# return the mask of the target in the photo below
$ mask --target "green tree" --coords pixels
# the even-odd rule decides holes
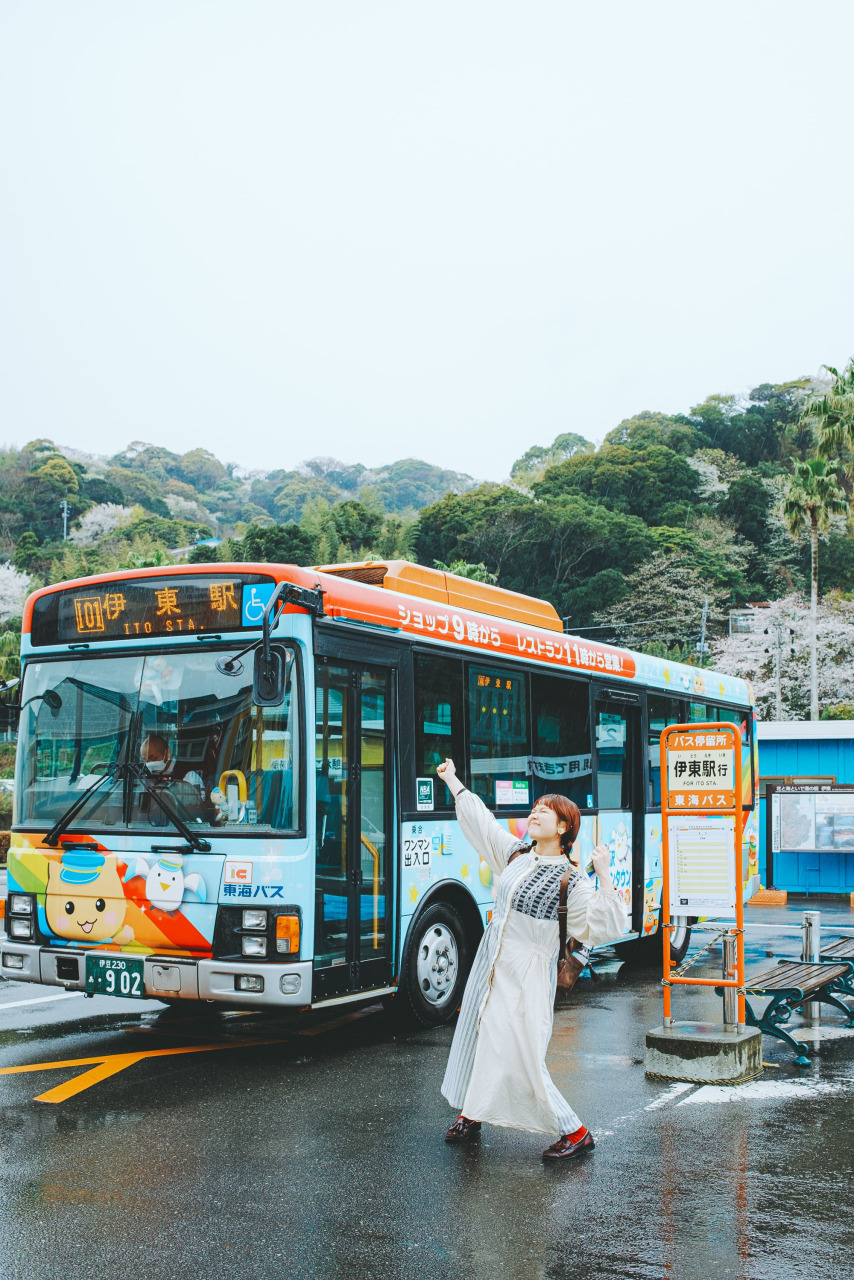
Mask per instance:
[[[681,416],[675,417],[655,412],[645,411],[623,421],[605,436],[604,445],[624,445],[634,448],[646,449],[655,446],[667,447],[682,455],[690,455],[709,445],[709,440],[698,426]]]
[[[197,448],[182,455],[179,462],[180,473],[175,472],[175,478],[182,480],[197,491],[208,492],[215,491],[222,483],[230,481],[227,469],[214,455],[204,448]]]
[[[591,454],[595,452],[595,446],[579,433],[567,432],[557,436],[549,447],[534,446],[526,451],[511,467],[510,476],[516,483],[529,487],[536,480],[540,480],[548,468],[582,453]]]
[[[823,366],[833,379],[830,387],[809,397],[804,407],[803,420],[814,430],[818,454],[824,458],[837,457],[842,453],[854,449],[854,358],[852,356],[841,373],[832,366]],[[849,463],[849,475],[852,469]]]
[[[253,523],[248,525],[241,540],[233,540],[237,553],[235,559],[250,562],[308,565],[314,562],[315,541],[310,534],[294,523],[269,527],[263,527]]]
[[[817,620],[819,531],[827,528],[833,515],[844,514],[847,509],[847,497],[839,482],[839,466],[824,459],[810,459],[797,464],[782,504],[782,512],[792,538],[798,538],[805,529],[809,532],[811,552],[811,579],[810,718],[817,721],[819,714],[816,633]]]
[[[13,558],[13,563],[16,569],[23,572],[30,572],[39,552],[39,543],[35,534],[30,530],[26,530],[21,534],[16,543]]]
[[[461,560],[446,564],[440,561],[435,561],[435,568],[443,572],[448,573],[471,580],[495,585],[497,581],[497,576],[489,572],[483,563],[474,564]]]
[[[696,503],[699,487],[699,474],[680,455],[660,445],[641,450],[619,445],[604,446],[594,455],[579,455],[549,469],[541,480],[532,485],[535,495],[540,501],[553,501],[575,492],[614,510],[638,516],[648,524],[675,523],[686,518],[692,505]]]

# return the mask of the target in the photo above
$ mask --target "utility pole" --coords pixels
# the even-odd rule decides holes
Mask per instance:
[[[68,525],[69,505],[67,499],[63,499],[60,505],[60,509],[63,517],[63,541],[67,540],[68,532]]]
[[[781,684],[782,640],[784,629],[783,625],[778,619],[764,630],[764,634],[770,635],[773,630],[774,636],[773,649],[774,659],[776,694],[775,703],[776,721],[782,720],[782,695]],[[795,651],[794,646],[790,646],[790,655],[794,655]],[[794,632],[792,628],[788,628],[789,636],[793,636]],[[765,653],[773,652],[771,648],[766,648]]]

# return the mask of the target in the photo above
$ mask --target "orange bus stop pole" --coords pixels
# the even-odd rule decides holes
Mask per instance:
[[[663,1025],[666,1029],[672,1025],[671,990],[669,983],[671,966],[670,947],[670,885],[668,821],[669,811],[666,804],[667,794],[667,737],[669,729],[665,727],[660,736],[660,775],[662,830],[662,943],[663,965]]]

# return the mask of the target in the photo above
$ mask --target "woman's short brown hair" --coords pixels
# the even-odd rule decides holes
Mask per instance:
[[[561,850],[568,858],[571,847],[577,838],[580,827],[580,812],[577,805],[570,799],[563,795],[555,793],[548,793],[536,799],[535,805],[544,805],[548,807],[557,815],[558,819],[566,824],[566,830],[560,837]]]

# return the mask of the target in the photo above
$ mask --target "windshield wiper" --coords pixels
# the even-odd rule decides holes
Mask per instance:
[[[122,775],[125,767],[122,762],[117,762],[107,768],[104,774],[82,792],[63,813],[45,837],[43,843],[54,848],[58,845],[61,836],[88,803],[90,799],[104,784],[109,779],[114,780]]]
[[[198,852],[210,852],[212,846],[210,842],[199,837],[180,817],[175,809],[171,800],[166,804],[165,788],[155,786],[148,776],[144,766],[129,762],[126,766],[127,772],[133,777],[137,779],[144,788],[154,799],[188,844]]]

